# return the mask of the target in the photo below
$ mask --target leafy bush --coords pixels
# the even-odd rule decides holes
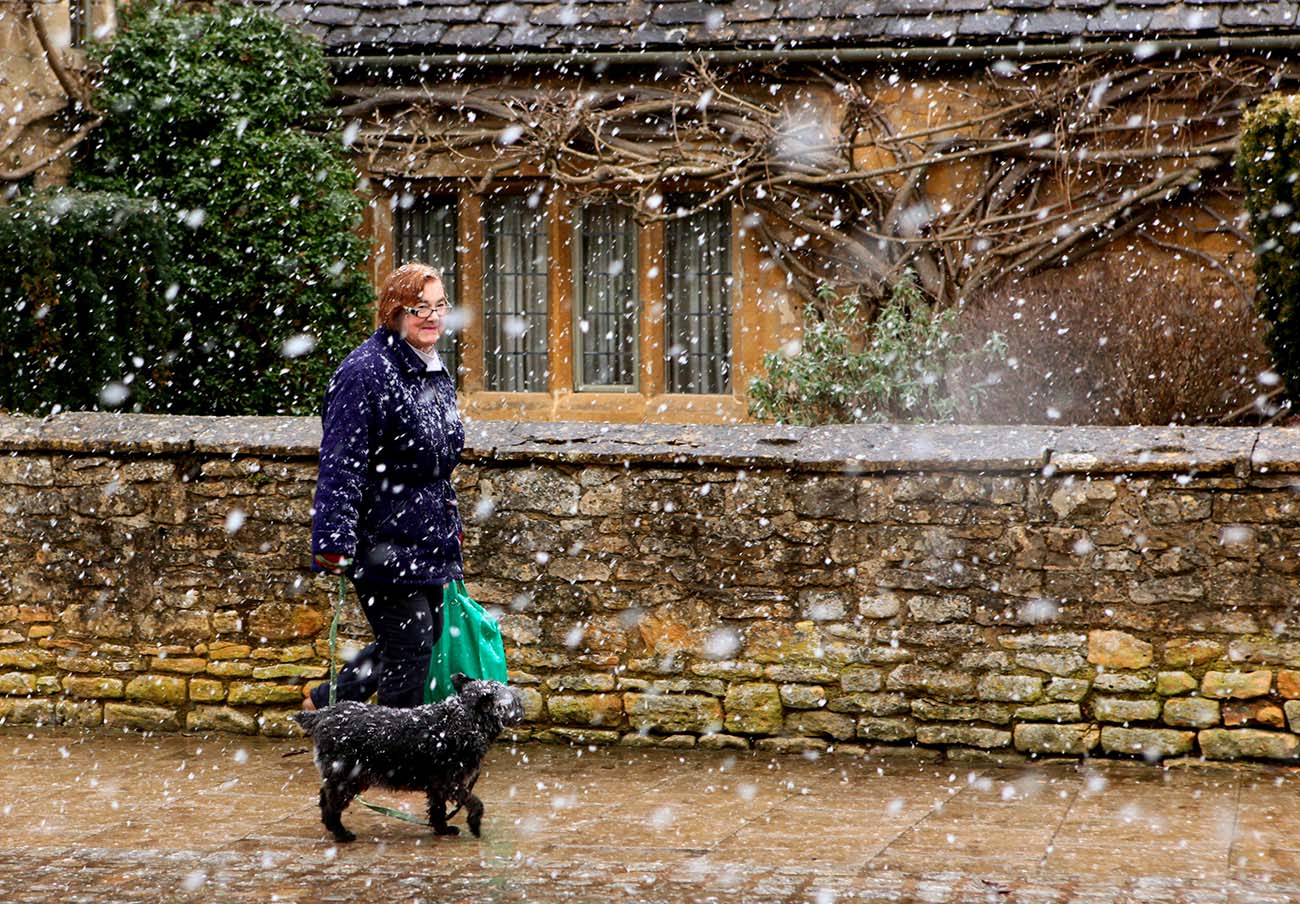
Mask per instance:
[[[238,414],[306,413],[315,411],[330,371],[370,324],[372,296],[362,270],[368,249],[356,231],[363,205],[355,193],[357,179],[338,138],[320,138],[307,129],[331,126],[323,106],[329,92],[328,71],[320,46],[274,18],[239,7],[187,13],[165,5],[133,5],[119,39],[102,53],[98,105],[109,112],[77,168],[82,186],[106,187],[155,199],[168,218],[178,286],[166,307],[179,329],[173,390],[153,408],[181,413]]]
[[[984,382],[989,389],[978,405],[963,410],[958,418],[964,422],[1117,425],[1211,424],[1236,409],[1250,404],[1262,388],[1257,380],[1269,367],[1263,322],[1251,310],[1251,304],[1226,278],[1211,271],[1184,269],[1144,255],[1140,258],[1113,257],[1049,272],[995,289],[969,302],[962,318],[969,343],[976,344],[993,331],[1005,337],[1008,357],[997,367],[966,367],[956,378]]]
[[[60,191],[17,199],[11,206],[0,208],[0,259],[7,262],[0,272],[0,336],[4,337],[0,366],[0,408],[42,414],[64,409],[149,408],[165,395],[171,372],[170,351],[177,337],[175,323],[159,302],[171,281],[168,232],[158,205],[119,194]]]
[[[1297,213],[1300,196],[1300,96],[1273,95],[1265,98],[1243,117],[1236,170],[1244,189],[1251,230],[1257,245],[1256,271],[1259,308],[1269,324],[1268,338],[1276,368],[1286,380],[1293,402],[1300,393],[1300,217]]]
[[[973,352],[960,349],[961,335],[956,331],[957,309],[935,311],[909,277],[895,285],[889,298],[872,321],[862,299],[853,295],[838,299],[828,292],[820,309],[809,304],[804,311],[805,329],[796,354],[777,352],[764,355],[766,378],[754,378],[749,385],[750,413],[756,417],[800,425],[889,421],[941,422],[951,420],[960,402],[973,403],[983,388],[974,382],[953,389],[944,375],[973,356],[996,359],[1001,354],[998,336],[991,336],[983,349]]]

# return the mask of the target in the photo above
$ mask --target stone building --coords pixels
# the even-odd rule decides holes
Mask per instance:
[[[473,0],[335,0],[307,3],[253,0],[326,44],[354,157],[372,197],[365,228],[374,239],[371,269],[376,283],[397,262],[420,257],[442,267],[462,319],[445,352],[457,362],[465,410],[475,416],[524,419],[727,423],[747,419],[747,383],[762,371],[762,356],[799,337],[803,307],[823,284],[882,295],[907,272],[945,304],[974,297],[1006,277],[1066,266],[1100,251],[1140,259],[1143,279],[1187,263],[1223,274],[1248,294],[1251,259],[1231,170],[1239,111],[1267,91],[1288,88],[1300,35],[1296,3],[1099,0],[670,0],[480,3]],[[75,15],[42,5],[45,17],[69,16],[72,44],[82,21],[111,23],[111,2],[92,0]],[[24,48],[27,71],[36,58],[16,22],[17,5],[5,7],[5,41]],[[17,81],[7,61],[3,102],[12,112]]]

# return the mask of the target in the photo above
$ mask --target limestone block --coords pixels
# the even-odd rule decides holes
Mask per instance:
[[[1089,723],[1063,724],[1026,723],[1016,725],[1013,730],[1015,748],[1026,753],[1083,755],[1089,753],[1098,745],[1100,738],[1100,728]]]
[[[329,668],[325,665],[308,665],[296,663],[281,663],[276,665],[266,666],[254,666],[252,674],[253,678],[263,680],[281,678],[323,678],[329,675]]]
[[[49,665],[55,661],[55,655],[45,650],[34,648],[27,649],[8,649],[0,650],[0,667],[5,667],[26,670],[36,670]]]
[[[124,683],[121,679],[105,677],[93,677],[69,676],[64,678],[62,684],[66,693],[72,696],[89,699],[121,699],[124,695]]]
[[[1003,704],[987,702],[975,703],[948,703],[920,698],[911,701],[911,711],[916,718],[929,721],[968,722],[987,722],[997,724],[1010,723],[1012,707]]]
[[[1091,686],[1089,680],[1055,677],[1050,680],[1045,691],[1045,696],[1051,700],[1061,700],[1073,702],[1081,702],[1087,694]]]
[[[717,750],[729,749],[736,750],[748,750],[750,745],[746,738],[724,734],[715,733],[699,736],[696,746],[702,749]]]
[[[96,727],[103,723],[103,704],[95,701],[83,700],[60,700],[56,705],[55,719],[58,724],[84,728]]]
[[[1297,758],[1300,739],[1295,734],[1252,729],[1206,729],[1198,732],[1198,740],[1203,754],[1210,759],[1234,759],[1251,758],[1281,760],[1293,760]]]
[[[1078,703],[1049,703],[1017,708],[1013,713],[1014,721],[1070,723],[1079,722],[1082,718],[1081,709]]]
[[[864,717],[858,719],[856,736],[861,738],[882,741],[899,741],[914,738],[916,731],[915,724],[912,720],[904,718],[884,718]]]
[[[863,597],[858,603],[858,613],[868,619],[885,619],[892,618],[898,614],[901,608],[901,602],[897,595],[891,592],[886,592]]]
[[[790,713],[785,719],[784,730],[787,734],[800,737],[817,736],[827,736],[839,740],[844,740],[854,737],[856,729],[856,723],[853,717],[826,711],[801,711]]]
[[[975,689],[975,678],[967,672],[947,671],[909,662],[896,668],[888,676],[886,687],[890,690],[921,692],[944,699],[962,699],[972,697]]]
[[[1213,640],[1183,637],[1170,640],[1164,646],[1162,660],[1164,664],[1177,667],[1190,667],[1212,662],[1222,657],[1224,653],[1223,644]]]
[[[139,702],[176,705],[184,704],[187,698],[187,679],[180,677],[157,675],[145,675],[134,678],[126,685],[125,695],[128,700]]]
[[[0,725],[30,724],[39,725],[52,724],[55,719],[55,709],[53,701],[46,698],[9,698],[0,700]]]
[[[846,667],[840,674],[839,679],[842,689],[847,693],[868,692],[877,692],[883,689],[884,683],[883,675],[879,669],[856,667]]]
[[[1268,669],[1249,672],[1229,672],[1207,671],[1202,681],[1201,692],[1203,696],[1214,698],[1229,698],[1244,699],[1267,695],[1271,689],[1272,673]]]
[[[1196,679],[1187,673],[1180,671],[1158,672],[1156,683],[1156,692],[1163,696],[1173,696],[1186,693],[1196,689],[1197,685]]]
[[[872,716],[890,716],[909,713],[911,709],[911,701],[906,695],[894,693],[875,694],[871,693],[856,693],[840,695],[829,699],[826,707],[830,712],[857,713]]]
[[[1086,665],[1084,658],[1077,653],[1066,651],[1059,652],[1021,652],[1016,654],[1015,665],[1021,668],[1042,671],[1052,675],[1061,676],[1070,676],[1082,670]]]
[[[280,601],[262,603],[249,614],[247,631],[252,636],[275,640],[315,637],[327,623],[321,611],[311,606]]]
[[[1300,701],[1294,700],[1288,700],[1284,705],[1284,711],[1290,731],[1300,733]]]
[[[1206,728],[1218,724],[1220,720],[1220,705],[1217,701],[1196,697],[1189,698],[1171,698],[1164,703],[1163,720],[1166,724],[1183,727]]]
[[[826,752],[829,746],[829,742],[819,738],[795,737],[770,737],[757,739],[754,744],[754,749],[759,752],[786,755],[819,754]]]
[[[714,697],[698,695],[661,695],[629,693],[624,695],[624,708],[633,727],[640,731],[652,731],[664,733],[719,731],[723,725],[723,716],[721,702]]]
[[[1043,681],[1040,677],[1015,675],[986,675],[978,681],[977,694],[981,700],[1012,702],[1032,702],[1042,697]]]
[[[782,729],[784,715],[780,691],[776,685],[768,683],[744,683],[731,685],[726,692],[724,706],[726,714],[725,727],[727,731],[748,734],[775,734]]]
[[[104,725],[108,727],[121,727],[153,731],[175,731],[180,729],[181,725],[179,714],[176,710],[164,707],[118,703],[107,703],[104,707]]]
[[[551,696],[546,702],[549,715],[553,720],[562,724],[580,725],[613,728],[619,726],[623,719],[623,700],[620,694],[576,694]]]
[[[150,657],[150,669],[154,671],[175,672],[185,674],[197,674],[205,671],[209,662],[205,659],[190,657]]]
[[[1151,761],[1191,753],[1196,733],[1189,731],[1177,731],[1169,729],[1127,728],[1104,726],[1101,730],[1101,746],[1106,752],[1136,755]]]
[[[1155,680],[1145,675],[1126,673],[1103,672],[1097,675],[1093,682],[1093,689],[1098,692],[1117,693],[1151,693],[1155,688]]]
[[[763,667],[756,663],[732,660],[698,662],[693,664],[690,670],[695,675],[729,681],[757,678],[763,676]]]
[[[186,714],[186,729],[192,731],[220,731],[244,734],[258,734],[258,722],[254,717],[246,713],[228,707],[212,706],[199,706]]]
[[[1236,727],[1246,725],[1255,725],[1273,728],[1286,728],[1286,722],[1282,708],[1268,701],[1254,701],[1250,702],[1227,702],[1222,705],[1222,719],[1225,727]]]
[[[251,677],[255,667],[252,662],[222,661],[208,662],[207,673],[224,677]]]
[[[229,687],[227,699],[231,705],[294,702],[302,701],[302,691],[298,686],[268,684],[249,682],[232,682]]]
[[[1277,673],[1277,691],[1280,696],[1289,699],[1300,699],[1300,671],[1281,669]]]
[[[30,695],[36,690],[36,676],[23,672],[11,672],[0,675],[0,694],[7,695]]]
[[[1160,717],[1162,706],[1160,701],[1152,699],[1142,700],[1132,700],[1110,697],[1094,697],[1089,704],[1094,718],[1099,721],[1117,723],[1155,720]]]
[[[1108,630],[1095,630],[1088,633],[1088,662],[1108,668],[1125,669],[1142,668],[1151,664],[1153,657],[1153,648],[1151,644],[1124,632]]]
[[[818,709],[825,705],[827,698],[825,689],[819,685],[794,684],[780,685],[780,694],[781,702],[786,706],[793,709]]]
[[[204,678],[192,678],[189,687],[190,698],[195,701],[211,702],[223,700],[225,696],[225,685],[220,681]]]
[[[849,607],[849,601],[843,593],[836,591],[816,589],[800,591],[798,598],[800,617],[816,621],[837,621],[846,617]]]
[[[908,610],[911,618],[919,621],[939,623],[963,620],[969,618],[973,608],[971,599],[965,596],[956,595],[952,596],[932,597],[919,596],[911,598],[908,602]]]
[[[783,665],[779,664],[766,666],[762,672],[763,676],[779,683],[799,683],[828,685],[833,684],[841,678],[842,670],[823,667],[804,665]],[[875,670],[862,670],[868,672]],[[865,687],[861,690],[870,689]]]
[[[1012,739],[1012,733],[1008,731],[975,726],[952,724],[922,724],[916,726],[916,740],[923,744],[947,746],[951,745],[975,747],[988,749],[1010,746]]]

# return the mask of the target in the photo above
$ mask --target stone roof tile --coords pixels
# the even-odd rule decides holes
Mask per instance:
[[[475,50],[484,52],[562,47],[640,48],[645,46],[695,48],[789,44],[831,46],[844,41],[925,45],[945,43],[955,35],[969,43],[1054,42],[1075,37],[1126,40],[1184,35],[1300,33],[1300,5],[1294,0],[965,0],[327,0],[313,5],[305,0],[247,0],[271,10],[309,34],[320,37],[332,52],[345,53],[359,46],[400,53]]]

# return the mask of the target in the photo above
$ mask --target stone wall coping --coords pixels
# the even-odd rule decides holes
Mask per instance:
[[[468,421],[466,460],[530,461],[543,460],[591,464],[691,466],[796,467],[800,470],[845,473],[876,473],[891,471],[1025,472],[1090,475],[1126,473],[1247,476],[1252,473],[1300,473],[1300,429],[1289,428],[864,425],[801,427],[762,425],[637,425],[604,423]],[[0,414],[0,452],[59,452],[90,455],[201,455],[315,458],[321,426],[315,417],[217,417],[127,414],[103,412],[66,412],[44,418]]]

